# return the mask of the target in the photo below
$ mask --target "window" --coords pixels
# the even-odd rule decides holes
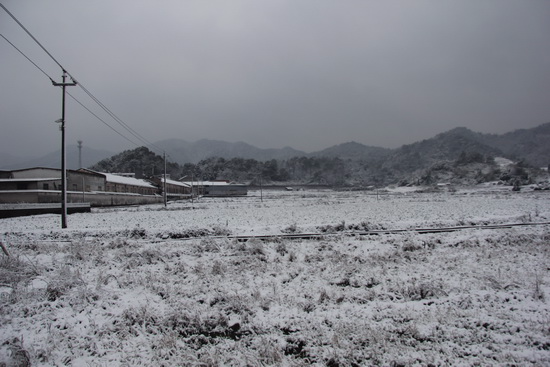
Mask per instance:
[[[49,190],[49,184],[48,183],[44,183],[43,186],[43,190]]]

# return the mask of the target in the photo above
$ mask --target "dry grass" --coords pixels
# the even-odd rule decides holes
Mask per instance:
[[[4,334],[7,339],[33,329],[25,338],[25,349],[34,365],[74,364],[219,366],[226,365],[275,365],[298,366],[314,364],[332,366],[388,365],[399,366],[517,364],[544,365],[550,362],[548,287],[548,246],[545,231],[520,230],[467,232],[459,236],[437,235],[397,235],[353,240],[341,239],[313,241],[236,242],[221,238],[206,238],[183,242],[172,241],[151,243],[131,235],[106,241],[92,238],[73,243],[61,243],[47,255],[37,246],[17,246],[13,248],[14,256],[0,258],[0,273],[3,284],[13,289],[9,297],[2,298],[2,325],[9,325]],[[43,279],[46,286],[38,287],[32,284],[37,279]]]

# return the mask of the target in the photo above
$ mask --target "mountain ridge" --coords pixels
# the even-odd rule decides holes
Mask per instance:
[[[206,139],[190,142],[180,139],[168,139],[159,141],[154,144],[168,153],[168,159],[179,164],[196,163],[208,158],[219,157],[226,159],[236,158],[251,159],[262,161],[279,160],[287,160],[294,157],[325,158],[338,158],[344,160],[361,161],[368,165],[375,166],[381,169],[411,172],[443,160],[454,160],[463,152],[475,152],[493,157],[500,156],[517,161],[522,160],[531,165],[538,167],[547,167],[550,155],[550,122],[528,129],[519,129],[503,134],[485,134],[476,132],[464,127],[457,127],[429,138],[393,149],[366,145],[353,141],[341,143],[318,151],[307,153],[290,147],[263,149],[244,142],[234,142]],[[1,165],[2,169],[12,169],[36,166],[46,166],[55,167],[60,165],[60,152],[57,151],[38,158],[26,160],[20,160],[16,163]],[[83,146],[83,166],[88,167],[115,154],[111,152],[98,150]],[[67,148],[67,160],[69,168],[78,168],[78,152],[75,144]],[[16,156],[8,158],[12,161],[17,160]]]
[[[545,134],[547,130],[544,126],[536,131],[520,130],[503,136],[482,134],[463,127],[454,128],[430,138],[394,149],[367,146],[353,141],[336,145],[317,152],[307,153],[297,151],[291,148],[263,150],[242,142],[233,143],[205,139],[192,143],[174,139],[169,142],[183,157],[191,152],[195,155],[186,158],[202,159],[196,163],[169,163],[169,173],[177,177],[188,176],[211,180],[222,179],[244,182],[255,182],[259,179],[276,184],[295,184],[362,187],[369,186],[381,186],[391,184],[407,185],[411,184],[432,185],[443,182],[451,184],[467,185],[491,181],[500,181],[504,184],[532,183],[547,176],[544,171],[529,166],[529,161],[520,155],[520,159],[513,159],[505,167],[496,163],[496,158],[511,158],[509,151],[526,145],[524,141],[534,141],[534,152],[544,149],[550,141]],[[162,171],[162,158],[144,147],[121,153],[98,163],[96,169],[111,172],[133,172],[137,175]]]

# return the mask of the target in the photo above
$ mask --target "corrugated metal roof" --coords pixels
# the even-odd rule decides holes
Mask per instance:
[[[120,176],[108,173],[104,173],[100,172],[98,172],[104,175],[105,175],[107,183],[108,182],[137,186],[152,188],[156,188],[154,185],[147,181],[140,179],[129,177]]]
[[[171,184],[177,186],[187,187],[187,188],[192,186],[188,183],[174,180],[168,179],[166,179],[166,183],[169,184]],[[162,176],[160,179],[161,184],[162,183],[164,183],[164,179]]]

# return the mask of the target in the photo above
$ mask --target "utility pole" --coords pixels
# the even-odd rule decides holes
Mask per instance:
[[[76,86],[78,82],[74,81],[66,84],[67,71],[63,69],[62,79],[62,83],[57,83],[52,80],[52,84],[55,86],[62,86],[62,115],[60,123],[61,135],[61,163],[62,177],[61,214],[61,228],[67,228],[67,187],[66,157],[65,134],[65,97],[66,93],[65,90],[67,86]]]
[[[82,163],[82,142],[83,144],[82,140],[78,140],[77,143],[78,141],[79,157],[79,168],[83,168]]]
[[[167,197],[166,186],[167,188],[166,181],[166,154],[165,152],[163,153],[164,159],[164,185],[163,189],[164,193],[164,203],[165,209],[167,206]]]
[[[262,181],[262,177],[261,173],[259,177],[260,179],[260,188],[261,198],[261,202],[263,202],[263,196]]]
[[[191,171],[191,179],[192,177],[191,186],[191,197],[192,207],[194,204],[194,198],[193,200],[194,192],[194,173],[195,172]]]

